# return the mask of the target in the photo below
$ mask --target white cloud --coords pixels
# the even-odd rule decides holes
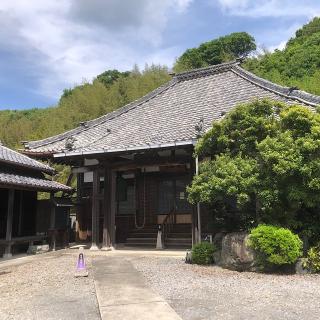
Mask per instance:
[[[37,93],[56,98],[60,95],[63,88],[69,87],[85,78],[89,80],[106,69],[116,68],[122,70],[130,69],[135,62],[142,66],[146,62],[162,63],[171,64],[177,53],[176,48],[169,48],[165,50],[161,48],[163,32],[165,31],[170,15],[181,14],[185,12],[193,0],[107,0],[9,0],[0,2],[0,43],[6,43],[7,50],[13,54],[19,53],[17,60],[21,67],[30,69],[38,80]],[[1,46],[0,53],[5,49]]]
[[[306,17],[311,18],[317,16],[320,12],[320,2],[316,0],[312,1],[290,0],[213,0],[220,5],[225,12],[231,15],[238,16],[244,16],[257,18],[262,17]]]

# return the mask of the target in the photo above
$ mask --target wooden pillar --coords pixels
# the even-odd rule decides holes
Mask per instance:
[[[116,226],[115,222],[116,206],[116,173],[115,171],[111,171],[111,198],[110,213],[111,229],[110,236],[111,240],[111,244],[112,248],[115,244],[116,236]]]
[[[24,195],[23,191],[19,191],[20,195],[19,200],[20,200],[19,207],[19,214],[18,231],[18,236],[22,236],[23,217],[23,193]]]
[[[115,182],[116,184],[115,172],[108,167],[107,166],[105,170],[104,183],[104,214],[103,237],[103,250],[112,250],[115,243]]]
[[[197,216],[197,227],[196,234],[197,232],[196,242],[199,243],[202,241],[201,232],[201,218],[200,203],[197,203],[197,210],[196,208]],[[195,161],[196,175],[200,174],[199,173],[199,160],[197,155]]]
[[[81,205],[79,206],[77,206],[76,209],[76,226],[77,226],[74,231],[75,233],[75,241],[78,242],[79,242],[80,238],[79,236],[80,228],[80,213],[81,211],[83,215],[82,209],[83,203],[81,200],[82,200],[82,193],[81,195],[82,189],[82,177],[81,173],[77,173],[77,203]]]
[[[193,206],[192,215],[192,246],[196,244],[198,239],[197,226],[197,206]],[[193,157],[191,157],[190,160],[190,170],[191,178],[192,180],[196,172],[195,163],[195,161]]]
[[[110,250],[111,244],[110,231],[111,233],[110,226],[110,215],[111,193],[111,171],[109,167],[105,167],[104,182],[104,193],[103,208],[104,212],[103,227],[103,242],[102,249],[105,250]]]
[[[55,223],[56,219],[56,212],[54,202],[54,192],[51,192],[50,195],[51,215],[50,213],[50,223],[51,241],[51,250],[54,251],[56,250],[56,227]]]
[[[93,180],[92,201],[92,226],[91,231],[92,243],[90,249],[91,250],[99,250],[98,246],[99,242],[99,201],[98,197],[100,180],[99,173],[98,169],[96,168],[93,172]]]
[[[4,258],[8,258],[12,257],[11,246],[12,248],[12,242],[11,244],[12,238],[12,227],[13,221],[14,201],[14,192],[16,192],[12,189],[9,189],[8,192],[8,208],[7,213],[6,232],[6,242],[5,252],[3,256]]]

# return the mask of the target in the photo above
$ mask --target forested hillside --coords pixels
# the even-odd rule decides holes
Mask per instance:
[[[171,78],[166,67],[153,65],[147,66],[141,73],[136,66],[131,72],[120,72],[116,70],[110,70],[99,75],[90,83],[84,83],[72,89],[65,89],[57,106],[43,109],[35,109],[19,111],[0,111],[0,139],[5,145],[15,148],[21,148],[20,141],[39,139],[63,132],[77,126],[79,122],[95,118],[112,111],[142,96],[166,82]]]
[[[20,141],[39,139],[63,132],[76,126],[82,121],[95,118],[112,111],[144,95],[150,91],[166,82],[171,78],[167,67],[153,65],[140,71],[135,66],[131,72],[120,72],[116,70],[108,70],[98,76],[91,82],[84,83],[71,89],[64,90],[57,106],[48,108],[19,111],[0,111],[0,140],[6,145],[14,148],[21,147]],[[238,32],[206,42],[195,48],[186,50],[175,62],[174,71],[178,72],[228,61],[238,58],[247,58],[243,65],[247,69],[260,76],[280,84],[288,86],[296,86],[303,90],[320,95],[320,18],[315,18],[296,32],[296,36],[289,40],[284,50],[277,50],[273,53],[265,52],[256,56],[248,58],[256,50],[256,44],[254,38],[245,32]]]
[[[257,75],[279,84],[287,86],[297,87],[308,92],[320,95],[320,18],[317,17],[297,31],[295,37],[289,40],[283,50],[276,50],[272,53],[267,52],[256,57],[247,60],[244,67]]]

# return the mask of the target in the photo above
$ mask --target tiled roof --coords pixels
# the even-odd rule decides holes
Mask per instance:
[[[0,172],[0,187],[7,187],[7,186],[19,188],[23,188],[35,190],[40,191],[70,191],[73,189],[69,187],[54,181],[38,178],[33,177],[14,174],[10,173],[6,173]]]
[[[28,168],[39,171],[49,173],[53,173],[54,169],[45,164],[30,158],[20,153],[10,149],[4,146],[0,145],[0,163],[6,163],[11,165],[14,167],[21,167]]]
[[[240,103],[248,102],[254,99],[268,98],[282,101],[289,104],[297,103],[313,107],[320,103],[320,97],[309,94],[302,91],[277,85],[256,76],[240,67],[238,62],[232,62],[206,68],[198,69],[176,75],[171,81],[140,99],[131,103],[120,109],[94,120],[86,122],[77,128],[59,135],[42,140],[29,142],[25,146],[27,153],[55,153],[56,157],[85,154],[103,153],[154,148],[195,143],[196,135],[195,126],[203,119],[203,130],[209,129],[213,120],[218,120],[224,114]]]

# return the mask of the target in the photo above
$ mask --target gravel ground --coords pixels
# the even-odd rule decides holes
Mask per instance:
[[[71,254],[62,253],[57,253],[53,255],[42,255],[40,260],[39,258],[21,265],[2,268],[0,264],[0,319],[29,320],[47,320],[51,319],[72,320],[86,319],[91,320],[100,319],[99,312],[91,270],[91,257],[87,257],[86,261],[89,269],[89,277],[75,278],[74,276],[76,263],[77,253]]]
[[[184,320],[219,319],[227,320],[232,319],[253,319],[257,320],[268,319],[320,319],[320,276],[314,275],[270,275],[246,272],[241,273],[223,269],[216,266],[205,267],[185,264],[181,258],[153,257],[145,257],[131,260],[137,270],[141,271],[147,280],[148,284],[157,292],[164,297]]]

